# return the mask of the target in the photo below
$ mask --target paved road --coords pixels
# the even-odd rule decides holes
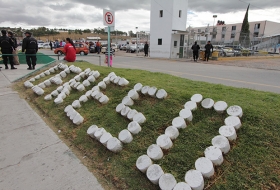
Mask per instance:
[[[202,61],[197,63],[189,61],[168,60],[160,59],[146,58],[142,56],[137,56],[130,54],[120,53],[119,52],[120,56],[114,57],[113,63],[113,67],[122,68],[127,68],[147,70],[149,71],[166,73],[196,81],[202,81],[236,87],[253,89],[263,91],[267,91],[271,92],[280,93],[280,59],[276,60],[273,68],[279,64],[279,70],[272,70],[267,66],[265,67],[269,69],[260,69],[254,68],[240,67],[238,63],[237,66],[231,66],[221,65],[215,64],[215,61],[204,62]],[[78,56],[77,59],[81,59],[97,65],[99,64],[99,58],[91,56]],[[103,62],[104,58],[104,54],[102,56],[101,66],[105,66]],[[53,53],[48,50],[42,50],[47,53]]]

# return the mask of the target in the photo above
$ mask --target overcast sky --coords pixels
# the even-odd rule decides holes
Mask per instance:
[[[82,29],[104,27],[102,17],[103,13],[103,9],[107,9],[114,10],[116,15],[116,24],[115,29],[127,32],[131,30],[135,32],[135,27],[142,31],[149,31],[150,25],[150,0],[102,0],[31,0],[0,0],[0,26],[29,28],[34,28],[44,26],[50,28]],[[213,25],[213,14],[218,16],[216,20],[222,20],[229,24],[242,22],[248,3],[251,3],[249,14],[249,21],[253,21],[268,20],[276,22],[280,22],[280,0],[193,0],[189,0],[187,24],[193,27],[200,26],[204,26],[208,24]],[[160,4],[161,0],[155,0]]]

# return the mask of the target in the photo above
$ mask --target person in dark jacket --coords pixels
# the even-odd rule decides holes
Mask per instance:
[[[213,52],[213,47],[211,43],[210,42],[209,40],[205,46],[205,60],[203,61],[208,61],[209,59],[210,53],[212,48],[212,54]]]
[[[148,52],[149,46],[147,42],[146,42],[144,46],[144,50],[145,56],[148,56]]]
[[[12,41],[14,45],[13,46],[13,55],[14,53],[13,59],[14,65],[18,65],[20,64],[19,61],[18,54],[17,56],[16,50],[18,46],[17,41],[18,40],[14,37],[14,33],[12,31],[8,31],[8,36]]]
[[[198,62],[197,61],[198,57],[198,53],[200,49],[200,47],[197,43],[196,41],[193,46],[191,48],[193,51],[193,55],[194,61]]]
[[[5,69],[9,69],[8,66],[8,60],[9,58],[9,62],[11,66],[11,69],[18,69],[14,67],[13,55],[12,55],[14,44],[11,39],[11,38],[8,37],[7,34],[6,30],[3,30],[1,31],[2,35],[0,38],[0,45],[2,54],[11,54],[9,55],[2,55],[4,66],[5,64]]]
[[[27,69],[30,70],[34,70],[36,65],[37,57],[36,59],[36,54],[38,50],[38,44],[36,39],[32,37],[31,38],[32,33],[28,31],[24,33],[26,37],[23,40],[22,48],[22,52],[25,52],[26,56],[26,60],[28,67]]]
[[[49,44],[50,46],[50,50],[54,49],[53,48],[53,45],[51,40]]]

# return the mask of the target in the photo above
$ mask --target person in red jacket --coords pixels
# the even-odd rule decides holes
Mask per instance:
[[[68,61],[69,62],[74,62],[76,59],[76,50],[75,46],[73,42],[70,38],[66,38],[66,45],[64,46],[64,50],[66,57],[65,55],[64,60]]]

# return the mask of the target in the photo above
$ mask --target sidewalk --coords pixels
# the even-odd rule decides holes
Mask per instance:
[[[29,106],[25,100],[20,98],[17,92],[13,91],[10,87],[12,81],[29,73],[30,71],[26,70],[27,66],[25,64],[17,66],[18,70],[6,70],[2,68],[0,72],[0,118],[1,122],[0,126],[0,190],[51,190],[49,189],[58,190],[88,190],[90,189],[99,190],[103,189],[96,179],[73,153],[46,124],[34,110]],[[37,69],[41,66],[37,64]]]

